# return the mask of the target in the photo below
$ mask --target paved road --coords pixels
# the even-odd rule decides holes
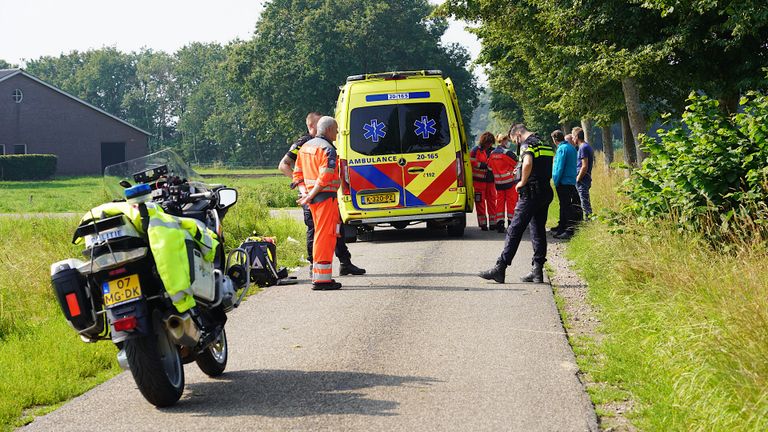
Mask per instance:
[[[446,239],[419,227],[403,231],[381,231],[370,241],[350,245],[356,263],[368,268],[368,276],[341,278],[345,289],[335,292],[312,292],[307,284],[268,288],[233,313],[228,328],[230,351],[229,371],[217,380],[206,377],[192,364],[186,366],[187,387],[181,401],[173,408],[157,409],[143,401],[128,372],[122,374],[22,429],[88,431],[100,429],[115,431],[164,430],[264,430],[499,431],[597,431],[595,412],[576,375],[577,367],[561,326],[548,284],[489,283],[475,276],[479,267],[491,266],[502,245],[502,235],[469,228],[463,240]],[[531,254],[530,243],[526,241],[508,274],[514,277],[527,271]],[[308,276],[306,267],[298,272],[300,278]]]

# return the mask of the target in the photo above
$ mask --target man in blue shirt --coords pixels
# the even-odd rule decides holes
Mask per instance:
[[[584,140],[584,131],[580,129],[576,135],[576,141],[579,147],[578,154],[578,160],[576,184],[585,218],[589,218],[592,213],[592,209],[590,199],[590,190],[592,182],[591,174],[594,163],[594,152],[591,146]]]
[[[554,158],[552,179],[555,186],[560,206],[559,221],[557,226],[551,230],[555,238],[566,239],[572,237],[576,224],[582,219],[580,201],[576,186],[577,164],[577,151],[570,143],[566,141],[562,130],[557,130],[551,133],[552,142],[558,147]]]

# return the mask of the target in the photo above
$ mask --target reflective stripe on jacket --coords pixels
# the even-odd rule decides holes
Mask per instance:
[[[491,154],[488,161],[488,165],[492,172],[494,177],[494,181],[498,189],[505,189],[511,187],[515,180],[515,176],[514,172],[517,164],[517,157],[513,151],[499,146]]]
[[[488,167],[488,159],[493,149],[489,147],[488,149],[482,150],[479,146],[475,146],[470,152],[470,161],[472,168],[473,182],[485,182],[489,183],[493,182],[493,175]]]
[[[319,187],[319,193],[326,193],[335,194],[340,186],[340,179],[337,164],[337,155],[335,147],[323,137],[316,137],[303,144],[299,150],[293,174],[293,179],[294,183],[299,184],[304,183],[309,192],[315,187]]]
[[[187,248],[195,246],[187,243],[196,244],[201,251],[205,260],[209,262],[213,262],[218,244],[216,234],[199,221],[191,218],[178,217],[165,213],[160,206],[154,203],[146,203],[149,220],[146,236],[161,280],[178,311],[183,312],[194,306],[196,302],[190,289],[191,282],[190,269],[192,265]],[[107,203],[92,209],[81,219],[81,223],[94,218],[98,219],[123,214],[129,219],[139,233],[144,234],[137,204],[123,202]],[[77,243],[81,243],[83,238],[78,238]]]

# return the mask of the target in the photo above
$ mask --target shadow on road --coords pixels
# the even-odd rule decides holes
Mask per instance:
[[[394,416],[399,405],[396,401],[371,399],[359,390],[383,386],[392,387],[406,386],[423,388],[440,381],[432,378],[385,375],[359,372],[275,370],[248,370],[229,372],[214,380],[187,384],[190,393],[174,407],[162,410],[169,413],[184,413],[201,416],[219,416],[223,417],[252,415],[283,418],[319,415],[336,415],[357,414],[375,416]]]
[[[390,243],[437,240],[444,241],[480,241],[497,240],[504,241],[505,235],[494,231],[480,231],[478,228],[472,227],[467,228],[463,237],[450,237],[444,230],[433,230],[425,228],[414,227],[410,227],[402,230],[385,228],[383,229],[377,229],[373,232],[363,236],[359,241],[363,242],[378,243]],[[529,239],[529,235],[526,230],[523,240]],[[501,246],[497,252],[501,253]]]
[[[342,289],[353,290],[398,290],[421,291],[439,291],[443,292],[462,291],[472,291],[476,292],[481,291],[508,291],[512,292],[517,291],[528,291],[520,288],[486,288],[474,286],[474,287],[437,286],[414,286],[392,285],[351,285],[343,284]],[[492,286],[498,286],[496,283]]]

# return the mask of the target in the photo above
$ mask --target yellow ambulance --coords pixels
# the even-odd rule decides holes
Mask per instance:
[[[339,193],[339,203],[346,239],[350,241],[373,231],[375,226],[391,226],[401,230],[412,224],[426,222],[429,229],[446,229],[450,236],[462,237],[466,224],[466,214],[473,211],[472,179],[467,140],[453,83],[438,70],[391,72],[350,76],[340,91],[335,116],[339,125],[339,134],[336,142],[342,183]]]

